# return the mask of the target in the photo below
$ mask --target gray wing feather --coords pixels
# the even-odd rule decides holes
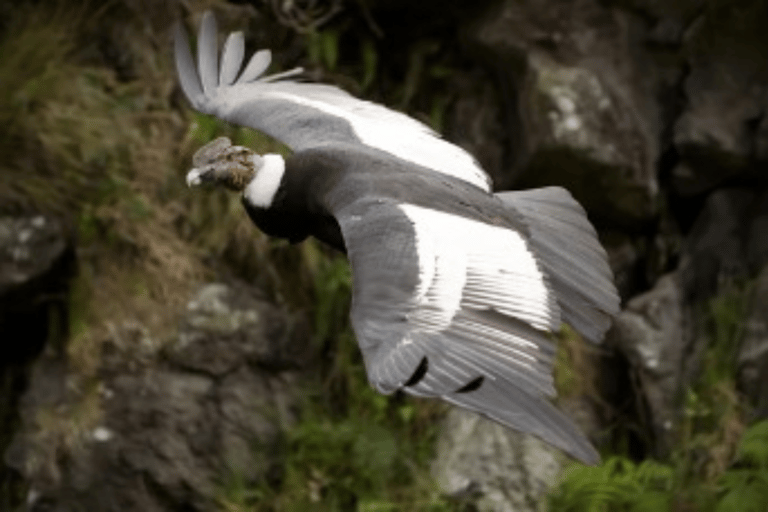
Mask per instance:
[[[222,53],[222,59],[219,80],[220,84],[226,86],[231,85],[234,81],[241,67],[244,54],[244,38],[242,32],[233,32],[228,37],[225,43]]]
[[[240,77],[237,81],[238,84],[245,83],[255,80],[265,72],[271,63],[271,52],[268,50],[259,50],[254,54]]]
[[[185,30],[182,27],[180,23],[176,23],[174,30],[175,34],[174,43],[175,56],[177,71],[182,89],[187,97],[191,101],[202,96],[203,92],[190,48],[189,40]]]
[[[551,405],[545,397],[555,394],[551,373],[556,348],[547,334],[520,320],[490,309],[461,308],[449,326],[439,331],[433,331],[414,301],[418,286],[417,250],[413,227],[399,209],[385,200],[371,199],[354,203],[336,214],[345,240],[353,276],[352,323],[365,360],[369,381],[379,392],[390,393],[399,389],[416,396],[437,397],[484,415],[505,425],[537,436],[587,463],[595,463],[598,459],[595,450],[568,418]],[[416,382],[412,382],[416,371],[424,361],[427,370]],[[464,392],[458,392],[473,380],[480,383],[478,388]]]
[[[457,314],[450,326],[440,332],[423,332],[411,324],[409,334],[411,341],[409,345],[390,344],[387,351],[382,350],[370,375],[373,386],[384,392],[389,392],[402,386],[402,381],[389,381],[382,377],[388,374],[398,374],[406,379],[412,375],[416,365],[423,357],[427,357],[429,370],[421,381],[407,388],[408,393],[423,396],[440,396],[456,391],[478,377],[498,378],[512,382],[529,394],[554,396],[552,369],[554,357],[554,345],[545,333],[532,328],[519,320],[488,310],[478,311],[466,308]],[[512,348],[519,339],[535,343],[537,347],[523,351]],[[409,365],[403,367],[399,353],[405,349],[409,352]]]
[[[563,320],[592,342],[599,342],[611,324],[611,319],[619,310],[619,298],[614,284],[612,272],[607,262],[607,255],[599,241],[595,230],[587,218],[583,209],[567,190],[560,187],[548,187],[539,189],[498,193],[497,197],[523,215],[524,221],[529,227],[531,244],[541,264],[546,270],[561,307]]]
[[[215,19],[212,13],[209,11],[204,14],[200,27],[198,39],[198,63],[204,94],[212,94],[218,85],[218,80],[219,74],[218,69],[217,40],[217,28]]]
[[[198,111],[259,130],[283,142],[295,151],[332,145],[363,146],[383,151],[406,165],[417,165],[457,177],[485,190],[490,191],[490,178],[466,151],[444,140],[428,126],[404,114],[374,103],[359,99],[336,87],[288,80],[302,70],[298,69],[270,76],[262,76],[271,59],[269,51],[256,52],[237,81],[230,83],[240,69],[240,35],[229,39],[222,58],[222,69],[218,70],[216,24],[212,13],[205,12],[201,24],[198,39],[198,65],[196,69],[190,53],[186,34],[179,24],[176,29],[175,53],[181,85],[191,104]]]
[[[381,392],[391,392],[401,387],[411,377],[418,362],[426,356],[433,371],[430,378],[408,390],[418,394],[440,394],[454,391],[468,383],[466,376],[496,375],[513,380],[532,393],[554,394],[551,374],[555,347],[547,335],[516,318],[488,309],[462,308],[448,326],[436,332],[424,319],[424,310],[414,302],[419,281],[417,252],[413,228],[408,219],[393,205],[383,201],[360,201],[337,216],[345,240],[353,276],[352,322],[365,357],[370,382]]]
[[[529,394],[508,380],[497,379],[492,381],[487,381],[478,389],[470,393],[456,393],[442,397],[446,401],[478,413],[514,429],[533,434],[545,441],[559,448],[587,464],[598,464],[599,455],[586,438],[568,417],[543,398]]]

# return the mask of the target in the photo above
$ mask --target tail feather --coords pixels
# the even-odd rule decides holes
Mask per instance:
[[[495,195],[502,201],[522,215],[529,229],[533,249],[547,274],[561,306],[563,320],[589,340],[599,342],[611,324],[611,319],[619,310],[619,298],[613,280],[612,272],[607,262],[607,256],[597,237],[597,233],[587,218],[584,210],[568,191],[560,187],[548,187],[523,191],[503,192]]]

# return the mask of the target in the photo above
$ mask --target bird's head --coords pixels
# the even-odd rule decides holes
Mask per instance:
[[[262,157],[246,147],[232,145],[231,140],[226,137],[219,137],[200,148],[193,156],[193,162],[194,168],[189,171],[186,178],[189,187],[204,184],[221,185],[231,190],[238,191],[243,191],[252,180],[263,164]]]

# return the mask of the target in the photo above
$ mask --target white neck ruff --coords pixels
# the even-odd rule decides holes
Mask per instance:
[[[266,154],[260,157],[262,166],[256,170],[255,175],[246,187],[243,193],[246,201],[254,207],[263,208],[269,208],[272,204],[276,193],[282,180],[285,170],[285,162],[282,156],[278,154]]]

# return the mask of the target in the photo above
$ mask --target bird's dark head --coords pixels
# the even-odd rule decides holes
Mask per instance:
[[[219,137],[199,149],[193,156],[193,162],[194,168],[189,171],[186,178],[189,187],[205,184],[221,185],[231,190],[238,191],[243,191],[252,180],[262,165],[262,157],[246,147],[232,145],[230,139],[226,137]]]

